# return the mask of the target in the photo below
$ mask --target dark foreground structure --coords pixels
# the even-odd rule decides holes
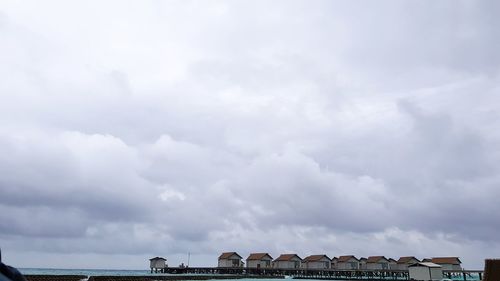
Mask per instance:
[[[486,259],[485,262],[484,277],[484,281],[500,281],[500,259]]]

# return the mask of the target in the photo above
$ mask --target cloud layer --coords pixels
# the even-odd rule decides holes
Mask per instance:
[[[80,2],[34,2],[27,6],[8,0],[0,5],[0,242],[5,260],[17,266],[147,268],[146,258],[157,255],[167,256],[172,266],[185,261],[188,252],[192,253],[192,265],[214,265],[219,252],[233,249],[244,255],[254,251],[268,251],[274,255],[292,251],[300,254],[417,256],[458,255],[468,268],[482,268],[482,259],[495,256],[500,250],[499,230],[500,162],[499,30],[498,3],[485,1],[406,2],[390,1],[371,3],[316,1],[216,1]]]

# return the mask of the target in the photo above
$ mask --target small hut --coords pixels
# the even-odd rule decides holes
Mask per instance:
[[[323,254],[324,255],[311,255],[303,259],[302,264],[302,268],[309,269],[329,269],[331,265],[331,260],[328,256]]]
[[[273,259],[268,253],[251,253],[247,259],[247,268],[269,268],[271,267],[271,263]]]
[[[333,257],[331,263],[331,267],[329,268],[334,269],[338,269],[337,266],[338,261],[338,257]]]
[[[366,269],[367,258],[363,257],[362,256],[359,260],[359,263],[360,269]]]
[[[296,269],[300,268],[300,267],[302,260],[297,254],[283,254],[276,258],[273,262],[273,267],[279,269]]]
[[[389,260],[383,256],[369,256],[366,262],[366,269],[373,270],[385,270],[389,269]]]
[[[243,266],[242,257],[238,254],[235,252],[224,252],[219,256],[218,261],[218,267],[241,267]]]
[[[417,263],[421,261],[416,258],[417,257],[411,256],[407,256],[403,257],[400,257],[397,262],[397,269],[402,270],[408,270],[408,266]]]
[[[437,280],[441,280],[443,277],[443,271],[441,266],[437,264],[430,262],[420,262],[408,266],[410,280],[426,281]]]
[[[462,270],[461,263],[460,259],[457,257],[433,257],[431,260],[431,262],[436,264],[441,265],[443,270]]]
[[[389,263],[389,269],[393,270],[397,270],[398,268],[397,261],[395,259],[391,258],[388,259]]]
[[[358,259],[353,255],[347,255],[343,256],[339,256],[337,263],[337,269],[342,270],[355,270],[360,268],[359,259]]]
[[[160,271],[160,272],[164,270],[167,266],[166,261],[167,261],[165,258],[161,257],[156,257],[149,259],[150,261],[150,265],[151,273]]]

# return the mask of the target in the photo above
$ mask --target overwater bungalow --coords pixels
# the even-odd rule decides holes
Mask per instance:
[[[410,280],[439,280],[443,278],[443,275],[442,268],[440,265],[430,262],[419,262],[408,266]]]
[[[296,254],[283,254],[276,258],[273,262],[273,268],[282,269],[296,269],[300,268],[302,262],[302,258],[301,258]]]
[[[247,264],[247,268],[271,268],[271,263],[273,259],[268,253],[251,253],[247,259],[246,260]]]
[[[301,267],[307,269],[329,269],[331,265],[331,260],[328,256],[323,254],[324,255],[311,255],[303,259]]]
[[[333,269],[338,269],[337,266],[338,261],[338,257],[333,257],[331,261],[331,265],[330,268]]]
[[[241,267],[243,266],[242,257],[238,254],[235,252],[225,252],[220,255],[218,259],[218,267]]]
[[[151,272],[158,272],[159,269],[160,271],[167,267],[166,261],[168,260],[162,257],[155,257],[150,259],[149,258]]]
[[[389,263],[389,269],[393,270],[397,270],[398,269],[397,262],[395,259],[391,258],[388,259]]]
[[[383,256],[369,256],[366,262],[366,269],[371,270],[385,270],[389,269],[389,260]]]
[[[442,266],[442,270],[462,270],[461,263],[460,259],[457,257],[432,257],[431,262],[439,265]]]
[[[416,257],[412,256],[406,256],[404,257],[400,257],[397,262],[397,269],[402,270],[408,270],[408,266],[420,262]]]
[[[363,257],[362,256],[359,260],[359,268],[362,269],[366,269],[366,266],[367,258]]]
[[[337,263],[337,269],[342,270],[352,270],[359,269],[360,267],[359,259],[358,259],[353,255],[346,255],[344,256],[339,256]]]

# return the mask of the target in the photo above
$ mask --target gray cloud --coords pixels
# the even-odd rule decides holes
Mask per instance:
[[[365,3],[316,1],[236,2],[151,2],[143,3],[105,2],[96,10],[93,4],[55,2],[20,6],[13,2],[0,4],[0,160],[0,243],[6,259],[16,266],[113,267],[145,268],[145,259],[152,255],[167,255],[172,264],[183,262],[190,251],[195,265],[213,265],[220,250],[236,250],[244,254],[253,251],[283,252],[369,255],[460,255],[468,268],[480,268],[483,259],[500,251],[498,211],[499,149],[498,47],[496,2],[401,2]]]

